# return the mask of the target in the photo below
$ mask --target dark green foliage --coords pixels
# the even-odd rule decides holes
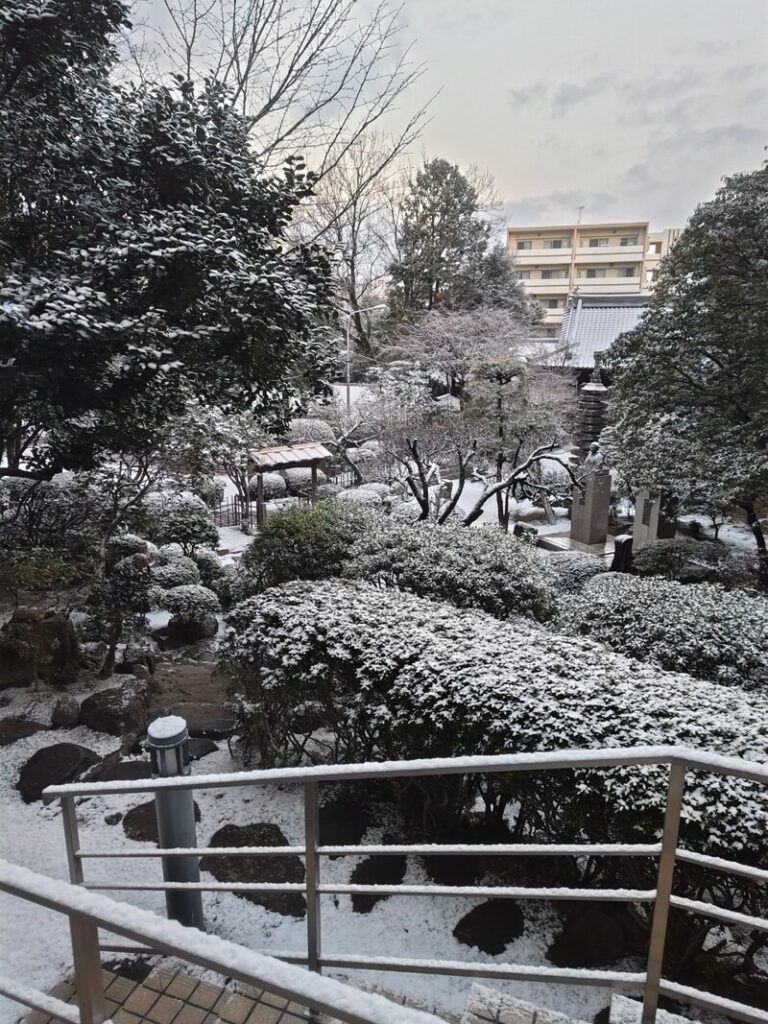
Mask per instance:
[[[662,576],[670,580],[679,580],[684,573],[687,567],[694,566],[714,568],[727,558],[727,550],[723,545],[691,538],[680,537],[671,539],[659,540],[649,544],[641,545],[633,555],[635,567],[641,574],[651,576]]]

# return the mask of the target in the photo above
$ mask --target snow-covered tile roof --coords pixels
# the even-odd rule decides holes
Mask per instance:
[[[650,299],[643,295],[586,296],[572,295],[564,316],[557,350],[567,349],[564,359],[565,365],[580,369],[594,368],[596,353],[607,351],[618,336],[636,326],[648,305]]]

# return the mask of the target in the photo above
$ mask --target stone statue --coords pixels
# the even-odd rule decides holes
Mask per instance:
[[[598,442],[591,442],[589,454],[585,458],[583,464],[583,477],[588,477],[604,471],[604,456],[599,446]]]

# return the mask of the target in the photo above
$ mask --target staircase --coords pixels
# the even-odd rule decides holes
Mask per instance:
[[[538,1007],[530,1003],[476,984],[472,987],[466,1009],[459,1024],[585,1024],[589,1023],[548,1009]],[[642,1006],[640,1002],[615,994],[612,999],[609,1024],[641,1024]],[[691,1019],[658,1009],[656,1016],[656,1024],[691,1024]]]

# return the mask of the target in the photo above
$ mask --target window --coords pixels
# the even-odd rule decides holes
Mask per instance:
[[[588,243],[589,247],[595,247],[593,248],[603,247],[607,247],[609,243],[609,239],[606,237],[600,237],[598,238],[590,238]]]
[[[545,308],[552,309],[556,309],[560,308],[560,301],[556,299],[545,299],[543,303]]]
[[[532,249],[532,240],[523,240],[517,242],[517,250],[528,250]]]
[[[517,278],[523,280],[529,280],[531,276],[531,272],[529,270],[525,270],[521,271],[519,269],[516,273]]]
[[[636,271],[634,267],[625,267],[623,268],[619,268],[617,272],[618,277],[628,278],[632,278],[636,276]]]
[[[650,242],[648,246],[648,253],[650,254],[661,255],[661,242],[656,241],[654,242]]]
[[[543,270],[541,275],[543,280],[550,280],[563,279],[567,277],[567,271],[557,269],[559,270]]]
[[[542,245],[543,249],[560,249],[564,247],[564,239],[544,239]]]
[[[645,276],[646,284],[650,285],[656,282],[658,274],[658,272],[655,268],[651,270],[647,270]]]
[[[638,245],[638,235],[633,235],[631,236],[623,236],[620,240],[620,244],[622,247],[627,246],[634,246]]]
[[[606,277],[606,270],[604,269],[590,268],[585,271],[585,276],[592,279],[597,278],[602,278]]]

